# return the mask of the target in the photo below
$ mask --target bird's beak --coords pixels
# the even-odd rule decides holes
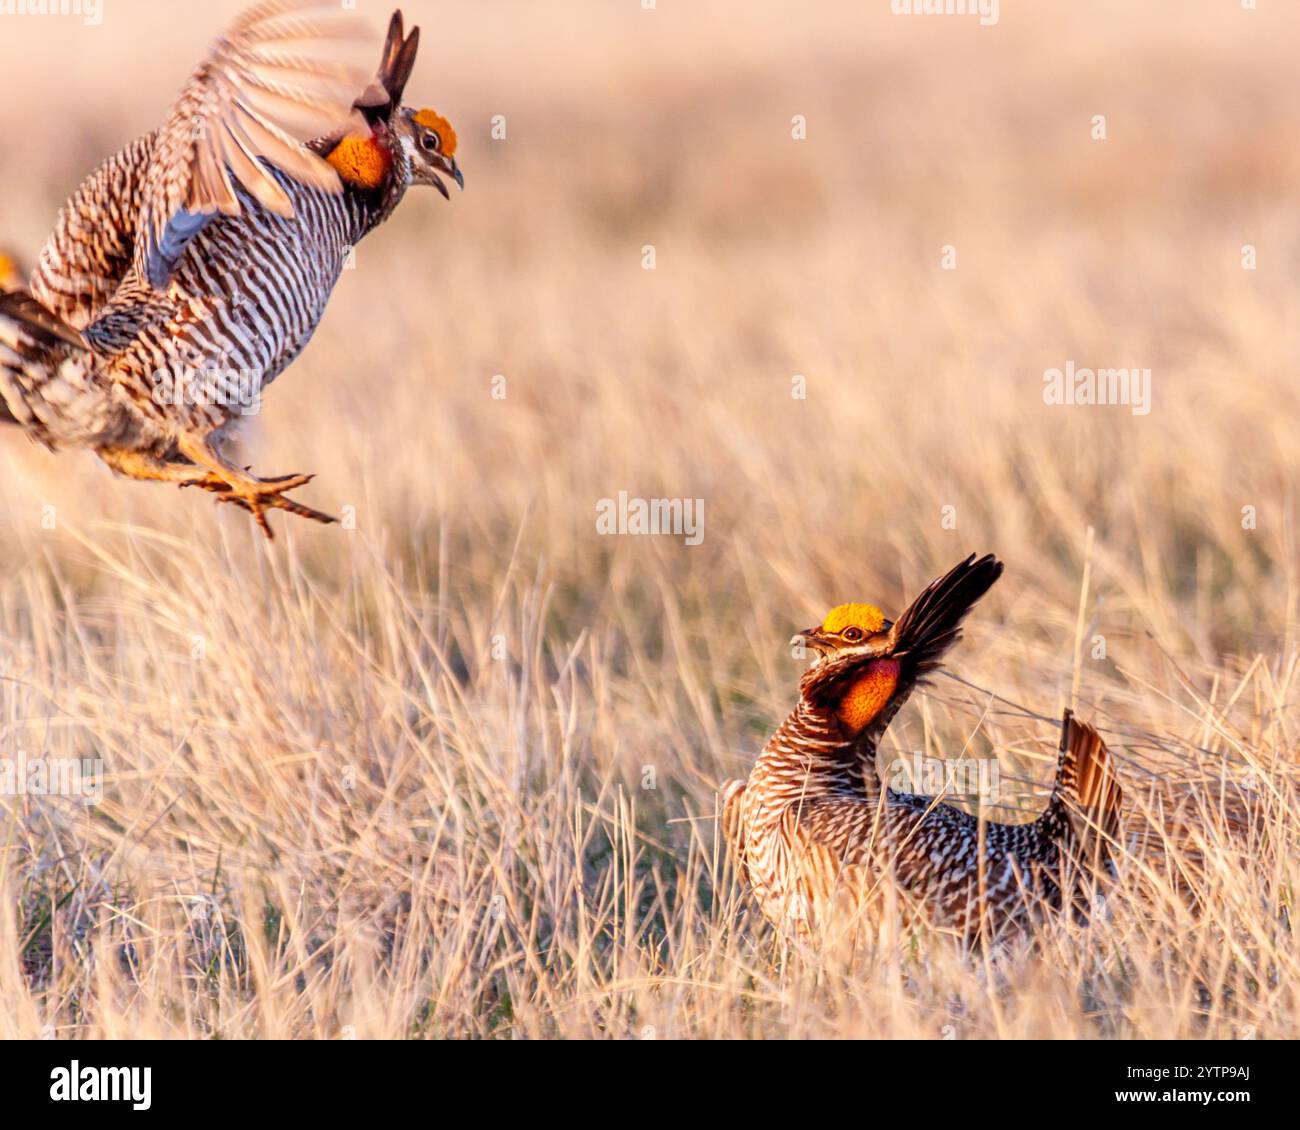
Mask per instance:
[[[800,646],[813,649],[820,655],[824,655],[833,650],[833,646],[818,626],[798,632],[792,637],[790,642],[792,647]]]
[[[452,178],[463,192],[464,186],[464,177],[455,160],[439,153],[431,162],[432,166],[439,172],[443,173]],[[450,199],[449,190],[444,182],[436,174],[433,178],[435,185],[445,198]]]

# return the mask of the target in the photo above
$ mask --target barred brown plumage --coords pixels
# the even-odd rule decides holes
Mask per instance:
[[[1118,836],[1122,794],[1107,749],[1095,731],[1065,711],[1054,788],[1046,810],[1033,823],[1014,825],[983,821],[936,798],[900,793],[883,785],[876,764],[877,743],[913,689],[959,639],[962,619],[1002,573],[1002,564],[989,555],[977,561],[971,556],[928,587],[893,624],[871,605],[841,605],[820,625],[794,637],[819,654],[801,680],[801,699],[764,748],[747,781],[726,782],[720,793],[722,830],[738,872],[768,919],[803,936],[824,937],[830,931],[851,933],[895,892],[906,917],[955,934],[967,941],[984,940],[1024,928],[1045,911],[1061,907],[1063,892],[1084,913],[1094,880],[1112,870],[1111,853]]]
[[[232,425],[308,344],[353,247],[391,214],[412,184],[432,186],[449,198],[444,176],[464,185],[455,157],[455,134],[441,116],[402,105],[419,43],[418,28],[405,35],[401,11],[393,13],[377,77],[297,48],[357,37],[356,17],[337,4],[313,0],[265,0],[237,19],[185,85],[161,128],[127,145],[87,178],[64,207],[31,275],[29,292],[0,294],[0,412],[51,448],[89,447],[116,471],[135,478],[200,487],[251,512],[268,538],[267,509],[279,508],[326,523],[335,519],[285,497],[311,476],[255,477],[231,463],[221,451]]]

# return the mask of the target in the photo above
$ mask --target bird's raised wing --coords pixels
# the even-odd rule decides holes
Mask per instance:
[[[325,56],[324,46],[365,38],[364,24],[335,0],[266,0],[242,14],[214,46],[183,88],[160,132],[145,185],[134,263],[138,274],[156,288],[164,288],[187,245],[214,216],[240,214],[236,183],[264,207],[281,216],[293,215],[292,203],[263,160],[302,183],[337,193],[342,187],[336,171],[304,145],[306,141],[366,127],[357,107],[364,105],[371,87],[368,71]]]

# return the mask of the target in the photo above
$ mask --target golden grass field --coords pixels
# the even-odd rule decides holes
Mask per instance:
[[[32,1037],[1286,1037],[1300,1035],[1300,961],[1292,917],[1300,864],[1300,578],[1296,485],[1300,472],[1300,88],[1294,63],[1300,8],[1210,2],[1002,4],[1001,22],[894,16],[880,3],[636,0],[407,0],[426,37],[409,95],[456,122],[467,189],[449,204],[425,192],[361,246],[311,347],[274,387],[247,435],[246,455],[259,472],[318,471],[303,500],[356,518],[354,530],[274,516],[275,543],[205,496],[115,479],[87,453],[50,454],[13,431],[0,434],[0,756],[103,759],[103,799],[0,795],[0,1035]],[[1104,919],[1046,927],[1023,951],[962,956],[946,940],[883,923],[851,961],[787,945],[755,913],[723,864],[713,813],[718,782],[742,774],[794,700],[801,668],[786,641],[840,600],[871,599],[891,614],[968,551],[995,551],[1008,565],[941,676],[890,728],[893,748],[997,757],[1006,801],[1033,815],[1052,771],[1058,714],[1068,704],[1100,726],[1121,767],[1130,850]],[[180,8],[155,0],[106,0],[104,23],[6,18],[0,107],[1,240],[34,255],[63,199],[102,156],[151,126],[239,0]],[[1152,369],[1151,411],[1044,405],[1043,372],[1067,363]],[[596,503],[617,493],[705,499],[705,541],[596,534]],[[360,0],[378,29],[389,8]]]

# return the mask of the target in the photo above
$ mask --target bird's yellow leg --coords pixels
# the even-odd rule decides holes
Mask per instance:
[[[221,485],[211,485],[206,481],[195,484],[214,491],[218,502],[231,502],[249,511],[266,537],[271,540],[274,536],[266,519],[266,509],[281,509],[299,516],[324,523],[337,522],[336,518],[283,497],[284,493],[309,483],[315,476],[297,474],[261,479],[236,466],[219,453],[205,436],[183,435],[176,440],[180,451],[198,467],[211,474]]]
[[[108,447],[97,449],[96,453],[112,470],[134,479],[144,481],[173,482],[183,486],[198,486],[216,490],[226,490],[227,484],[206,467],[165,461],[145,452],[126,448]]]

